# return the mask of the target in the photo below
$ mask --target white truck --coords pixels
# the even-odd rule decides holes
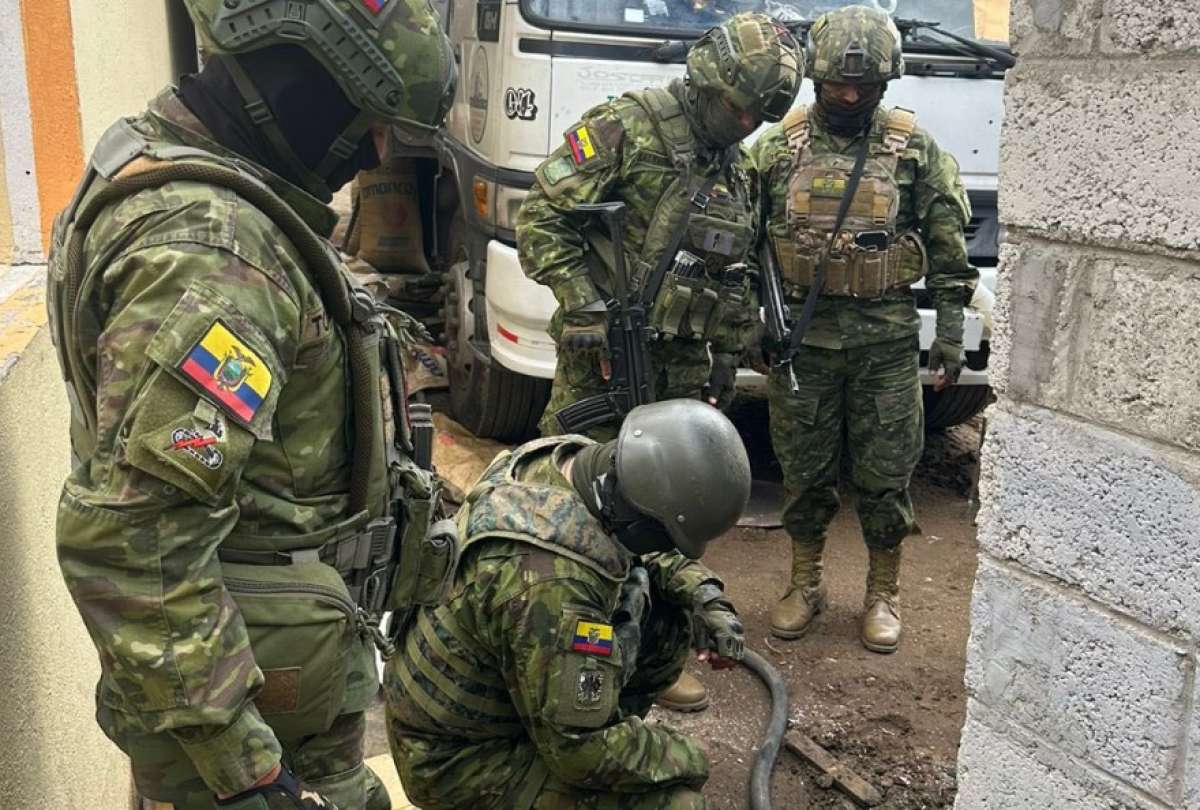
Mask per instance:
[[[760,10],[802,28],[822,13],[854,0],[442,0],[438,5],[460,65],[459,89],[447,122],[432,144],[410,150],[421,165],[426,250],[447,275],[445,329],[452,414],[476,435],[515,440],[535,432],[555,368],[555,345],[545,330],[556,303],[549,289],[527,280],[518,262],[514,230],[516,213],[533,181],[533,171],[588,108],[629,90],[667,82],[683,73],[681,50],[668,42],[691,39],[734,12]],[[932,36],[930,28],[905,27],[907,74],[888,88],[885,103],[915,109],[919,122],[958,158],[974,211],[967,233],[970,260],[980,269],[982,282],[966,318],[967,367],[957,386],[937,395],[926,385],[927,423],[931,429],[962,423],[988,403],[988,327],[998,248],[997,175],[1005,62],[971,47],[980,39],[1003,51],[1007,36],[1007,0],[866,0],[901,19],[927,21],[967,41]],[[933,317],[923,290],[919,290],[922,359],[934,336]],[[762,380],[747,369],[738,382],[750,388]],[[811,83],[804,83],[797,103],[811,101]]]

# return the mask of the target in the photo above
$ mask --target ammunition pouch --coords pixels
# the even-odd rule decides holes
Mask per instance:
[[[702,270],[698,276],[685,276],[673,271],[668,273],[650,311],[648,323],[661,340],[671,340],[677,337],[705,341],[711,338],[728,312],[735,311],[743,307],[748,293],[747,274],[739,268],[729,268],[719,272],[715,278]]]
[[[826,295],[873,299],[881,298],[888,290],[911,285],[925,276],[928,264],[925,247],[919,235],[914,232],[908,232],[892,240],[886,249],[866,249],[852,243],[831,252],[825,264],[825,277],[821,292]],[[773,238],[783,280],[788,293],[801,298],[812,285],[816,268],[827,239],[827,235],[803,230],[793,239]]]

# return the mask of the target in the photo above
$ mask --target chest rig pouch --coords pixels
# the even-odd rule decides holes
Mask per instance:
[[[95,327],[81,323],[82,302],[94,295],[100,260],[86,267],[82,250],[88,229],[103,210],[131,195],[173,182],[188,181],[228,188],[266,215],[301,254],[310,277],[346,347],[354,430],[348,519],[304,538],[287,538],[290,551],[279,550],[271,538],[232,534],[218,550],[222,563],[243,569],[264,565],[335,568],[363,625],[376,625],[382,612],[441,601],[448,587],[457,554],[454,523],[441,518],[440,485],[421,449],[431,447],[433,428],[426,409],[410,420],[403,373],[402,346],[386,310],[355,282],[330,244],[315,233],[292,208],[259,179],[237,165],[201,149],[150,142],[124,120],[103,135],[85,177],[71,203],[55,223],[48,298],[51,327],[72,406],[72,445],[78,460],[85,460],[95,451],[95,378],[82,349],[83,340],[95,336]]]
[[[818,262],[829,245],[821,294],[876,299],[892,288],[909,285],[926,275],[927,261],[923,240],[916,231],[895,232],[901,191],[896,175],[898,163],[915,129],[915,113],[897,107],[889,111],[882,132],[872,138],[859,184],[838,234],[830,246],[830,235],[855,162],[853,156],[837,153],[815,153],[809,148],[810,136],[807,107],[796,107],[783,119],[790,150],[796,155],[787,190],[786,209],[788,239],[772,236],[787,291],[796,296],[812,286]]]
[[[748,293],[748,281],[742,262],[753,242],[753,222],[745,182],[732,182],[724,176],[731,156],[713,173],[697,173],[695,143],[682,106],[668,91],[659,87],[625,94],[644,108],[667,150],[677,175],[660,199],[649,222],[641,257],[632,258],[642,284],[652,277],[659,262],[671,263],[649,310],[648,324],[661,339],[708,340],[728,312],[742,307]]]

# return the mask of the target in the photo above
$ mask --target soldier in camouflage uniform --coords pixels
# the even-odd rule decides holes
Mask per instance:
[[[659,337],[648,348],[650,368],[658,399],[699,396],[703,389],[710,402],[724,406],[732,398],[734,374],[754,312],[746,274],[738,267],[754,243],[754,223],[745,172],[735,161],[738,143],[764,120],[778,121],[792,103],[802,77],[801,55],[791,35],[762,14],[741,14],[706,33],[688,52],[687,77],[665,87],[632,92],[593,109],[565,133],[565,140],[536,171],[536,182],[518,214],[517,240],[522,266],[529,278],[552,289],[559,305],[548,330],[560,347],[551,397],[539,427],[544,436],[561,432],[554,415],[561,408],[606,389],[606,301],[613,293],[611,243],[598,222],[576,210],[581,204],[623,200],[628,208],[624,242],[632,289],[640,288],[660,262],[671,262],[682,249],[703,260],[702,272],[692,279],[669,273],[648,318]],[[595,439],[612,438],[619,426],[614,422],[588,432]]]
[[[389,325],[351,284],[325,240],[337,218],[327,206],[336,187],[379,160],[376,143],[387,125],[431,131],[444,117],[455,79],[451,51],[426,0],[306,0],[286,19],[231,0],[186,0],[209,57],[203,72],[160,94],[140,116],[120,121],[103,136],[72,204],[56,221],[49,287],[51,326],[72,404],[73,469],[59,503],[56,545],[64,578],[101,657],[97,718],[105,733],[129,755],[140,794],[181,808],[391,808],[385,788],[363,763],[364,711],[379,693],[367,610],[382,607],[363,576],[393,548],[397,498],[418,506],[416,491],[430,479],[405,455],[411,446],[397,396],[401,380],[382,376],[380,345],[396,346]],[[416,484],[404,488],[389,477],[384,458]]]
[[[463,550],[448,602],[418,611],[408,622],[384,674],[390,744],[408,797],[426,809],[701,808],[709,762],[696,741],[663,725],[642,722],[654,696],[675,681],[698,633],[701,658],[720,668],[742,655],[743,629],[715,574],[696,562],[708,541],[735,524],[749,496],[749,462],[735,428],[719,411],[696,401],[676,400],[638,407],[627,416],[617,440],[600,445],[576,434],[540,439],[500,455],[482,476],[458,515]]]
[[[825,277],[808,330],[792,365],[799,390],[792,391],[787,369],[773,368],[769,382],[772,441],[785,473],[784,523],[793,541],[791,584],[771,614],[771,632],[786,639],[805,634],[825,600],[820,564],[827,527],[838,508],[837,480],[842,453],[848,452],[861,523],[870,558],[861,635],[867,649],[884,653],[896,650],[901,632],[898,596],[900,543],[915,525],[907,486],[923,446],[922,394],[918,374],[919,319],[910,285],[923,277],[937,312],[937,336],[928,357],[940,388],[955,382],[962,367],[963,306],[969,301],[978,275],[968,263],[963,230],[971,212],[954,157],[942,151],[909,110],[879,106],[887,81],[901,77],[904,69],[899,31],[884,12],[855,5],[825,14],[812,25],[807,72],[816,85],[816,105],[797,107],[756,141],[751,149],[769,233],[793,316],[797,318],[814,283],[816,266],[825,256]],[[830,242],[842,196],[849,184],[857,156],[867,149],[861,180],[835,241]]]

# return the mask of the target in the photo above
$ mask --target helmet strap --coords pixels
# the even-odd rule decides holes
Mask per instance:
[[[326,154],[314,172],[326,181],[339,166],[350,160],[358,149],[360,141],[369,130],[375,118],[369,112],[361,111],[332,142]]]

